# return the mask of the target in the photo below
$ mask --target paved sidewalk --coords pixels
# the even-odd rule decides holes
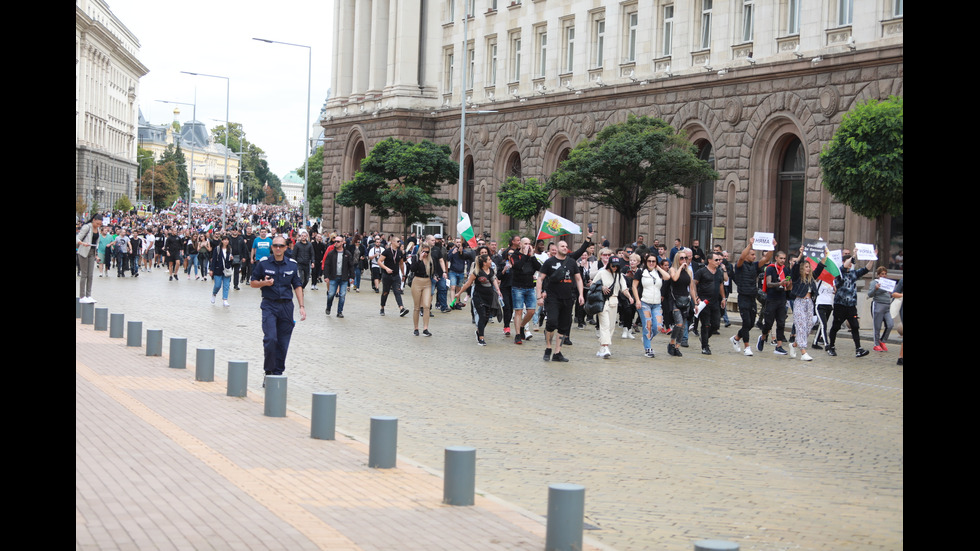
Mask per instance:
[[[76,319],[76,549],[291,549],[370,550],[411,549],[430,550],[543,549],[545,530],[544,520],[492,497],[478,494],[475,507],[453,507],[442,504],[442,477],[400,458],[396,469],[372,469],[367,466],[368,445],[338,432],[336,441],[310,439],[310,420],[290,410],[286,418],[264,417],[261,396],[227,397],[225,381],[195,382],[193,364],[185,370],[168,369],[167,357],[145,357],[145,347],[125,347],[125,339],[113,339]],[[588,549],[610,548],[586,544]]]

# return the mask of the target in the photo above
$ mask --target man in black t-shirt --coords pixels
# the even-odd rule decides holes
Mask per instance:
[[[402,299],[401,280],[405,272],[404,263],[404,254],[401,250],[401,239],[397,237],[389,241],[389,246],[385,248],[379,259],[378,264],[382,271],[382,286],[380,315],[385,316],[384,310],[389,292],[393,292],[402,317],[408,314],[409,310],[404,307]]]
[[[445,313],[450,311],[447,300],[448,276],[447,253],[443,243],[443,239],[441,234],[435,234],[434,239],[434,243],[431,247],[430,253],[433,264],[433,269],[437,282],[433,293],[436,297],[436,306],[440,311]]]
[[[706,302],[698,317],[701,323],[701,332],[702,354],[710,355],[709,339],[712,334],[720,328],[721,309],[725,304],[724,285],[728,278],[726,273],[720,267],[722,256],[717,253],[712,253],[706,266],[694,274],[695,301],[697,305]]]
[[[538,297],[537,301],[543,305],[547,313],[545,361],[567,362],[568,361],[561,353],[562,340],[569,335],[576,296],[580,304],[584,304],[584,292],[582,279],[574,260],[568,253],[568,244],[564,241],[559,241],[556,255],[548,259],[542,264],[536,289]],[[552,355],[552,343],[556,329],[558,333],[558,338]]]
[[[736,263],[734,274],[738,293],[738,308],[742,323],[742,327],[735,336],[731,337],[730,341],[735,351],[740,352],[739,341],[744,344],[744,356],[752,356],[750,333],[751,328],[755,325],[757,312],[756,305],[756,298],[758,294],[758,276],[771,259],[773,251],[767,251],[760,261],[756,262],[757,252],[753,249],[754,239],[750,237],[748,243]]]
[[[776,334],[777,344],[774,353],[778,355],[787,355],[786,351],[782,348],[782,344],[785,339],[784,328],[787,315],[786,296],[786,291],[791,288],[792,282],[787,278],[789,269],[785,266],[786,258],[786,252],[780,251],[775,254],[775,263],[768,266],[765,270],[766,304],[764,314],[764,322],[762,333],[757,341],[757,348],[761,353],[768,338],[774,322],[776,326]]]
[[[512,296],[512,302],[515,312],[515,325],[517,329],[515,337],[515,344],[521,345],[527,338],[524,331],[525,325],[533,320],[536,309],[534,274],[541,268],[541,264],[534,255],[530,239],[525,237],[520,240],[518,248],[510,251],[509,260],[511,264],[512,282],[511,292]]]

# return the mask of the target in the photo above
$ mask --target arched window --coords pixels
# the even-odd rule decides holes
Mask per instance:
[[[777,248],[787,251],[795,250],[802,246],[805,191],[806,152],[801,141],[795,135],[787,144],[780,160],[777,181],[777,187],[779,198],[776,214],[776,239],[779,244]]]
[[[700,240],[700,246],[705,249],[709,248],[711,241],[711,233],[713,218],[715,180],[706,180],[695,185],[691,191],[691,241]],[[715,166],[715,157],[711,143],[706,140],[702,140],[696,144],[699,149],[698,156],[700,160],[707,161],[713,170]]]
[[[522,166],[519,152],[513,151],[507,161],[506,170],[506,177],[522,178]]]

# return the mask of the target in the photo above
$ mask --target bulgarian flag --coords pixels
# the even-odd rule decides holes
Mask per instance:
[[[537,239],[545,239],[554,238],[568,234],[581,234],[581,227],[568,220],[556,215],[550,211],[546,211]]]
[[[834,261],[826,244],[821,238],[815,241],[807,241],[804,246],[807,261],[811,264],[811,268],[815,270],[820,261],[826,258],[824,269],[819,276],[818,279],[827,283],[833,286],[835,278],[840,275],[840,269]]]
[[[457,235],[459,235],[463,241],[467,242],[471,248],[476,248],[477,242],[473,228],[468,214],[464,212],[460,212],[459,220],[457,224]]]

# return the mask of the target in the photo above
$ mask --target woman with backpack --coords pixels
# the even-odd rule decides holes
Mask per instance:
[[[604,359],[611,357],[610,347],[612,338],[612,333],[618,318],[619,302],[619,296],[624,295],[631,306],[635,302],[630,294],[629,286],[622,272],[625,262],[619,256],[612,256],[607,264],[595,274],[594,279],[602,287],[602,291],[606,298],[603,308],[596,316],[598,321],[599,341],[600,348],[596,355]],[[603,255],[612,252],[607,249],[602,251]]]

